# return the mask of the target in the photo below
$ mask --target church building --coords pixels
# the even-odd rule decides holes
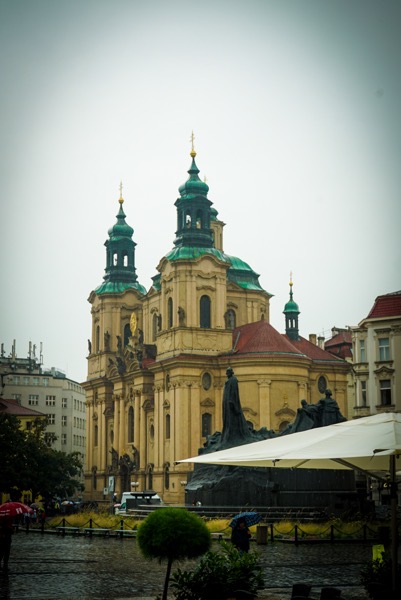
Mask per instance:
[[[118,497],[123,491],[155,490],[168,503],[184,503],[189,464],[175,464],[177,460],[196,455],[208,436],[222,429],[222,397],[227,368],[231,367],[238,378],[242,408],[249,426],[257,430],[263,427],[279,432],[295,419],[301,400],[315,404],[330,387],[342,413],[346,416],[348,363],[319,347],[313,339],[308,341],[299,335],[299,308],[293,297],[293,285],[291,280],[289,300],[284,309],[285,334],[280,333],[269,324],[269,303],[272,295],[261,287],[258,274],[242,259],[225,253],[223,243],[223,224],[208,197],[209,186],[200,179],[192,146],[189,178],[179,189],[179,198],[175,201],[177,224],[173,248],[160,259],[152,285],[148,291],[138,282],[136,273],[134,231],[127,223],[121,193],[116,223],[107,231],[105,280],[89,296],[92,318],[92,338],[89,344],[87,381],[83,385],[86,392],[87,416],[87,443],[85,479],[85,497],[101,501],[112,476]]]

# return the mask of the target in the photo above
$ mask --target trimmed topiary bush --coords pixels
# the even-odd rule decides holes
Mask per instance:
[[[184,509],[174,508],[160,508],[151,513],[139,527],[137,537],[138,544],[142,553],[146,558],[163,560],[167,560],[167,569],[162,600],[167,600],[167,594],[172,564],[176,560],[191,558],[195,558],[203,554],[209,549],[211,542],[211,536],[207,527],[200,517]]]

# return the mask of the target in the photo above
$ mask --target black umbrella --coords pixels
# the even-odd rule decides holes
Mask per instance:
[[[243,520],[248,528],[260,522],[262,517],[259,513],[252,511],[247,512],[243,512],[238,514],[239,515],[234,516],[230,523],[230,527],[235,528],[239,520]]]

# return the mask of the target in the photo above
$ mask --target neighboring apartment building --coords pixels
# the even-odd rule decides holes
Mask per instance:
[[[86,416],[85,393],[80,384],[67,378],[64,373],[54,368],[47,370],[42,368],[42,358],[38,359],[35,354],[35,346],[30,345],[28,358],[17,358],[14,341],[11,353],[6,357],[3,343],[1,347],[0,364],[1,385],[0,394],[3,398],[13,399],[21,406],[46,414],[48,418],[48,426],[46,430],[46,437],[52,448],[67,453],[78,451],[82,456],[82,461],[85,462],[86,444]]]
[[[356,394],[355,416],[366,416],[380,412],[390,411],[401,412],[401,290],[377,297],[367,317],[362,320],[357,327],[352,327],[352,333]]]

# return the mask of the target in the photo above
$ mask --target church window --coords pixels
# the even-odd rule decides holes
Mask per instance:
[[[113,255],[113,265],[116,266],[117,266],[118,262],[118,255],[119,254],[115,253]]]
[[[124,252],[123,257],[123,266],[126,267],[128,266],[128,257],[126,252]]]
[[[324,376],[320,376],[318,380],[318,388],[319,392],[323,394],[327,388],[327,382],[325,377]]]
[[[172,328],[173,326],[173,301],[171,297],[168,300],[168,306],[167,304],[168,314],[168,328]]]
[[[170,414],[166,414],[165,421],[165,435],[166,439],[170,439]]]
[[[164,468],[164,485],[165,489],[169,489],[169,485],[170,481],[169,476],[169,464],[166,464]]]
[[[165,387],[167,391],[170,389],[170,376],[171,375],[167,374],[165,380]]]
[[[134,410],[132,406],[130,406],[128,412],[128,442],[132,443],[133,441],[134,443]]]
[[[226,328],[231,330],[235,329],[236,325],[236,315],[234,310],[230,309],[226,312]]]
[[[155,312],[153,315],[152,322],[152,341],[156,341],[156,337],[158,330],[158,316]]]
[[[212,415],[209,413],[205,413],[203,414],[202,415],[202,437],[207,437],[205,436],[211,435],[212,429]]]
[[[131,333],[130,324],[126,324],[124,327],[124,347],[126,347],[129,342],[129,337],[130,339]]]
[[[154,440],[154,427],[153,422],[150,426],[149,431],[150,439],[153,440]]]
[[[203,295],[200,300],[200,328],[211,328],[211,302],[209,296]]]
[[[209,390],[211,386],[212,379],[210,373],[207,372],[202,375],[202,386],[204,390]]]
[[[190,228],[191,226],[191,215],[189,210],[188,209],[185,215],[185,227]]]
[[[97,326],[96,329],[96,352],[98,353],[100,350],[100,326]]]
[[[98,445],[98,425],[95,425],[94,430],[94,446],[97,447]]]
[[[202,228],[202,211],[198,210],[197,212],[196,219],[196,228],[198,229]]]
[[[152,490],[153,488],[153,467],[152,465],[148,465],[148,470],[147,474],[148,486],[147,486],[149,490]]]

